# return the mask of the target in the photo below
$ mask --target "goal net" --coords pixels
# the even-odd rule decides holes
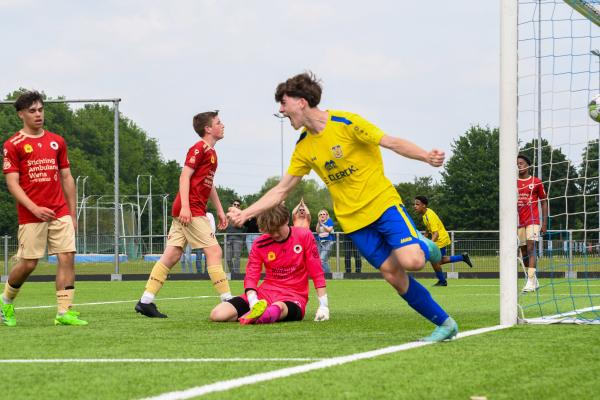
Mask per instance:
[[[520,321],[528,323],[600,323],[600,269],[599,154],[600,124],[588,117],[589,100],[600,93],[600,28],[598,24],[598,1],[518,0],[518,111],[517,115],[518,151],[532,160],[530,174],[541,179],[546,192],[548,209],[547,232],[535,245],[533,250],[537,259],[538,290],[520,293],[518,298]],[[527,284],[527,272],[522,258],[518,260],[524,270],[519,274],[519,290]],[[535,203],[530,207],[536,207],[542,216],[540,203]]]

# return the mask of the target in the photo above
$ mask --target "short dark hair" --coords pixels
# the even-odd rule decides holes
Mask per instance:
[[[320,102],[322,91],[320,81],[315,74],[309,71],[295,76],[286,80],[278,85],[275,92],[275,101],[280,103],[284,95],[286,95],[290,97],[303,98],[307,101],[310,107],[316,107]]]
[[[14,106],[17,112],[27,109],[36,102],[40,102],[43,106],[44,103],[42,94],[37,91],[26,91],[18,97],[14,104]]]
[[[428,206],[428,198],[426,196],[418,195],[420,196],[415,196],[415,200],[417,200],[419,201],[426,206]]]
[[[261,232],[270,234],[276,232],[280,227],[289,223],[289,211],[287,207],[281,202],[280,204],[258,215],[257,219],[258,227]]]
[[[517,159],[521,159],[525,161],[528,165],[529,166],[531,166],[531,162],[529,158],[526,156],[522,154],[519,154],[517,157]]]
[[[218,116],[219,110],[210,111],[197,114],[193,118],[193,127],[196,133],[202,138],[206,133],[205,128],[211,125],[214,118]]]

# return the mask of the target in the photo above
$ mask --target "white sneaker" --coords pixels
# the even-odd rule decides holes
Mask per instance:
[[[537,283],[537,278],[534,277],[533,279],[528,279],[526,285],[523,287],[522,292],[524,293],[528,292],[532,292],[536,291],[539,286],[538,281]]]

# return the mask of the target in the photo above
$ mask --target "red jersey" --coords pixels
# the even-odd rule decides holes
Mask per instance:
[[[305,228],[290,227],[290,235],[284,240],[279,242],[274,240],[271,236],[265,234],[256,239],[253,245],[249,256],[244,283],[244,289],[257,289],[261,274],[263,264],[265,268],[265,277],[260,287],[261,292],[267,291],[280,301],[297,301],[305,305],[308,300],[308,277],[312,279],[315,288],[325,287],[326,283],[314,237],[311,231]]]
[[[207,202],[213,186],[214,177],[217,167],[217,155],[215,149],[201,139],[189,149],[186,158],[184,165],[195,170],[190,180],[189,195],[189,203],[191,211],[193,217],[202,216],[206,215]],[[181,210],[181,200],[179,191],[172,206],[172,217],[178,217]]]
[[[26,194],[36,205],[54,210],[57,218],[71,214],[66,202],[58,170],[69,168],[70,166],[67,154],[67,147],[63,137],[45,130],[40,137],[29,137],[19,131],[4,143],[3,174],[19,173],[19,184]],[[17,202],[18,218],[19,224],[44,222],[33,215],[26,207]]]
[[[539,200],[547,198],[542,181],[538,177],[530,176],[529,178],[523,179],[518,179],[518,201],[517,205],[519,216],[518,227],[525,227],[531,225],[540,225],[540,219],[538,207]]]

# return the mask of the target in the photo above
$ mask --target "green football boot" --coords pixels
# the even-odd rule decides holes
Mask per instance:
[[[14,304],[6,304],[0,300],[1,307],[0,308],[0,316],[3,324],[7,326],[12,327],[16,326],[16,319],[14,309]]]
[[[58,325],[64,325],[83,326],[88,325],[88,322],[83,320],[79,319],[79,313],[75,311],[70,310],[62,315],[57,314],[53,324]]]
[[[262,299],[257,302],[254,305],[250,310],[250,311],[245,314],[239,318],[239,322],[241,325],[254,324],[260,317],[265,311],[268,305],[266,300]]]
[[[440,342],[453,339],[458,333],[458,326],[456,322],[449,316],[445,322],[441,325],[435,328],[435,329],[430,336],[421,339],[421,341],[430,342]]]

